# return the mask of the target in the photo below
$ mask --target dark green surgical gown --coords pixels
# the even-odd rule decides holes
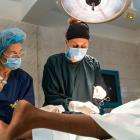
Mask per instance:
[[[66,58],[64,53],[60,53],[62,54],[56,54],[48,58],[47,62],[44,67],[42,85],[45,96],[45,101],[44,105],[50,105],[48,104],[57,105],[63,105],[67,111],[68,109],[68,105],[70,100],[80,101],[84,102],[89,101],[93,102],[93,98],[92,100],[93,94],[94,86],[101,85],[104,89],[105,87],[101,74],[100,66],[98,61],[92,57],[88,55],[85,56],[83,60],[79,62],[73,63],[69,60]]]

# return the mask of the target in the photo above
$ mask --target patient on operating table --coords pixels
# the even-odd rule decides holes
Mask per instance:
[[[15,138],[17,138],[24,133],[29,130],[35,128],[47,128],[66,132],[85,136],[94,137],[100,139],[107,139],[112,137],[116,139],[117,140],[139,140],[140,138],[140,99],[137,100],[133,101],[132,101],[119,107],[115,109],[110,113],[103,115],[95,114],[91,114],[91,117],[86,115],[80,115],[82,114],[76,115],[71,115],[48,112],[47,112],[40,110],[34,107],[30,104],[25,101],[20,101],[17,106],[16,110],[15,110],[13,118],[9,126],[6,126],[2,121],[0,124],[0,140],[12,140]]]

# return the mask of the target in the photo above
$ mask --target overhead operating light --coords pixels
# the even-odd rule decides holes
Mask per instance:
[[[105,22],[110,21],[118,17],[124,13],[128,8],[131,3],[131,0],[61,0],[61,3],[65,11],[72,17],[78,20],[83,21],[89,23],[101,23]]]

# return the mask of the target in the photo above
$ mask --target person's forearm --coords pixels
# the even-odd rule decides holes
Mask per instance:
[[[8,130],[12,137],[18,136],[31,129],[36,128],[47,128],[65,132],[72,133],[79,135],[94,137],[99,139],[106,138],[110,137],[93,119],[85,115],[69,115],[53,113],[44,112],[44,111],[37,109],[30,105],[26,106],[25,105],[25,109],[22,109],[22,102],[14,114],[14,116],[10,125],[9,126]],[[23,106],[24,108],[24,103]]]
[[[69,101],[73,100],[70,98],[65,98],[65,99],[59,95],[61,93],[58,93],[58,95],[53,95],[52,97],[51,92],[49,95],[49,92],[45,94],[47,95],[45,96],[46,100],[45,98],[46,101],[43,106],[50,105],[63,105],[63,106],[65,110],[65,111],[69,111],[68,110]]]

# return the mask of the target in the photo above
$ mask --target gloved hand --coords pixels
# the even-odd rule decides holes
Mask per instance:
[[[49,105],[45,106],[39,109],[49,112],[61,113],[66,111],[65,110],[63,106],[61,105],[56,106],[52,105]]]
[[[100,86],[98,86],[94,87],[93,99],[94,98],[103,100],[106,96],[107,94],[105,90]]]
[[[80,112],[84,114],[89,115],[93,114],[98,113],[100,112],[97,106],[96,106],[90,102],[89,101],[87,102],[71,101],[70,100],[69,105],[68,107],[69,111],[76,112]]]

